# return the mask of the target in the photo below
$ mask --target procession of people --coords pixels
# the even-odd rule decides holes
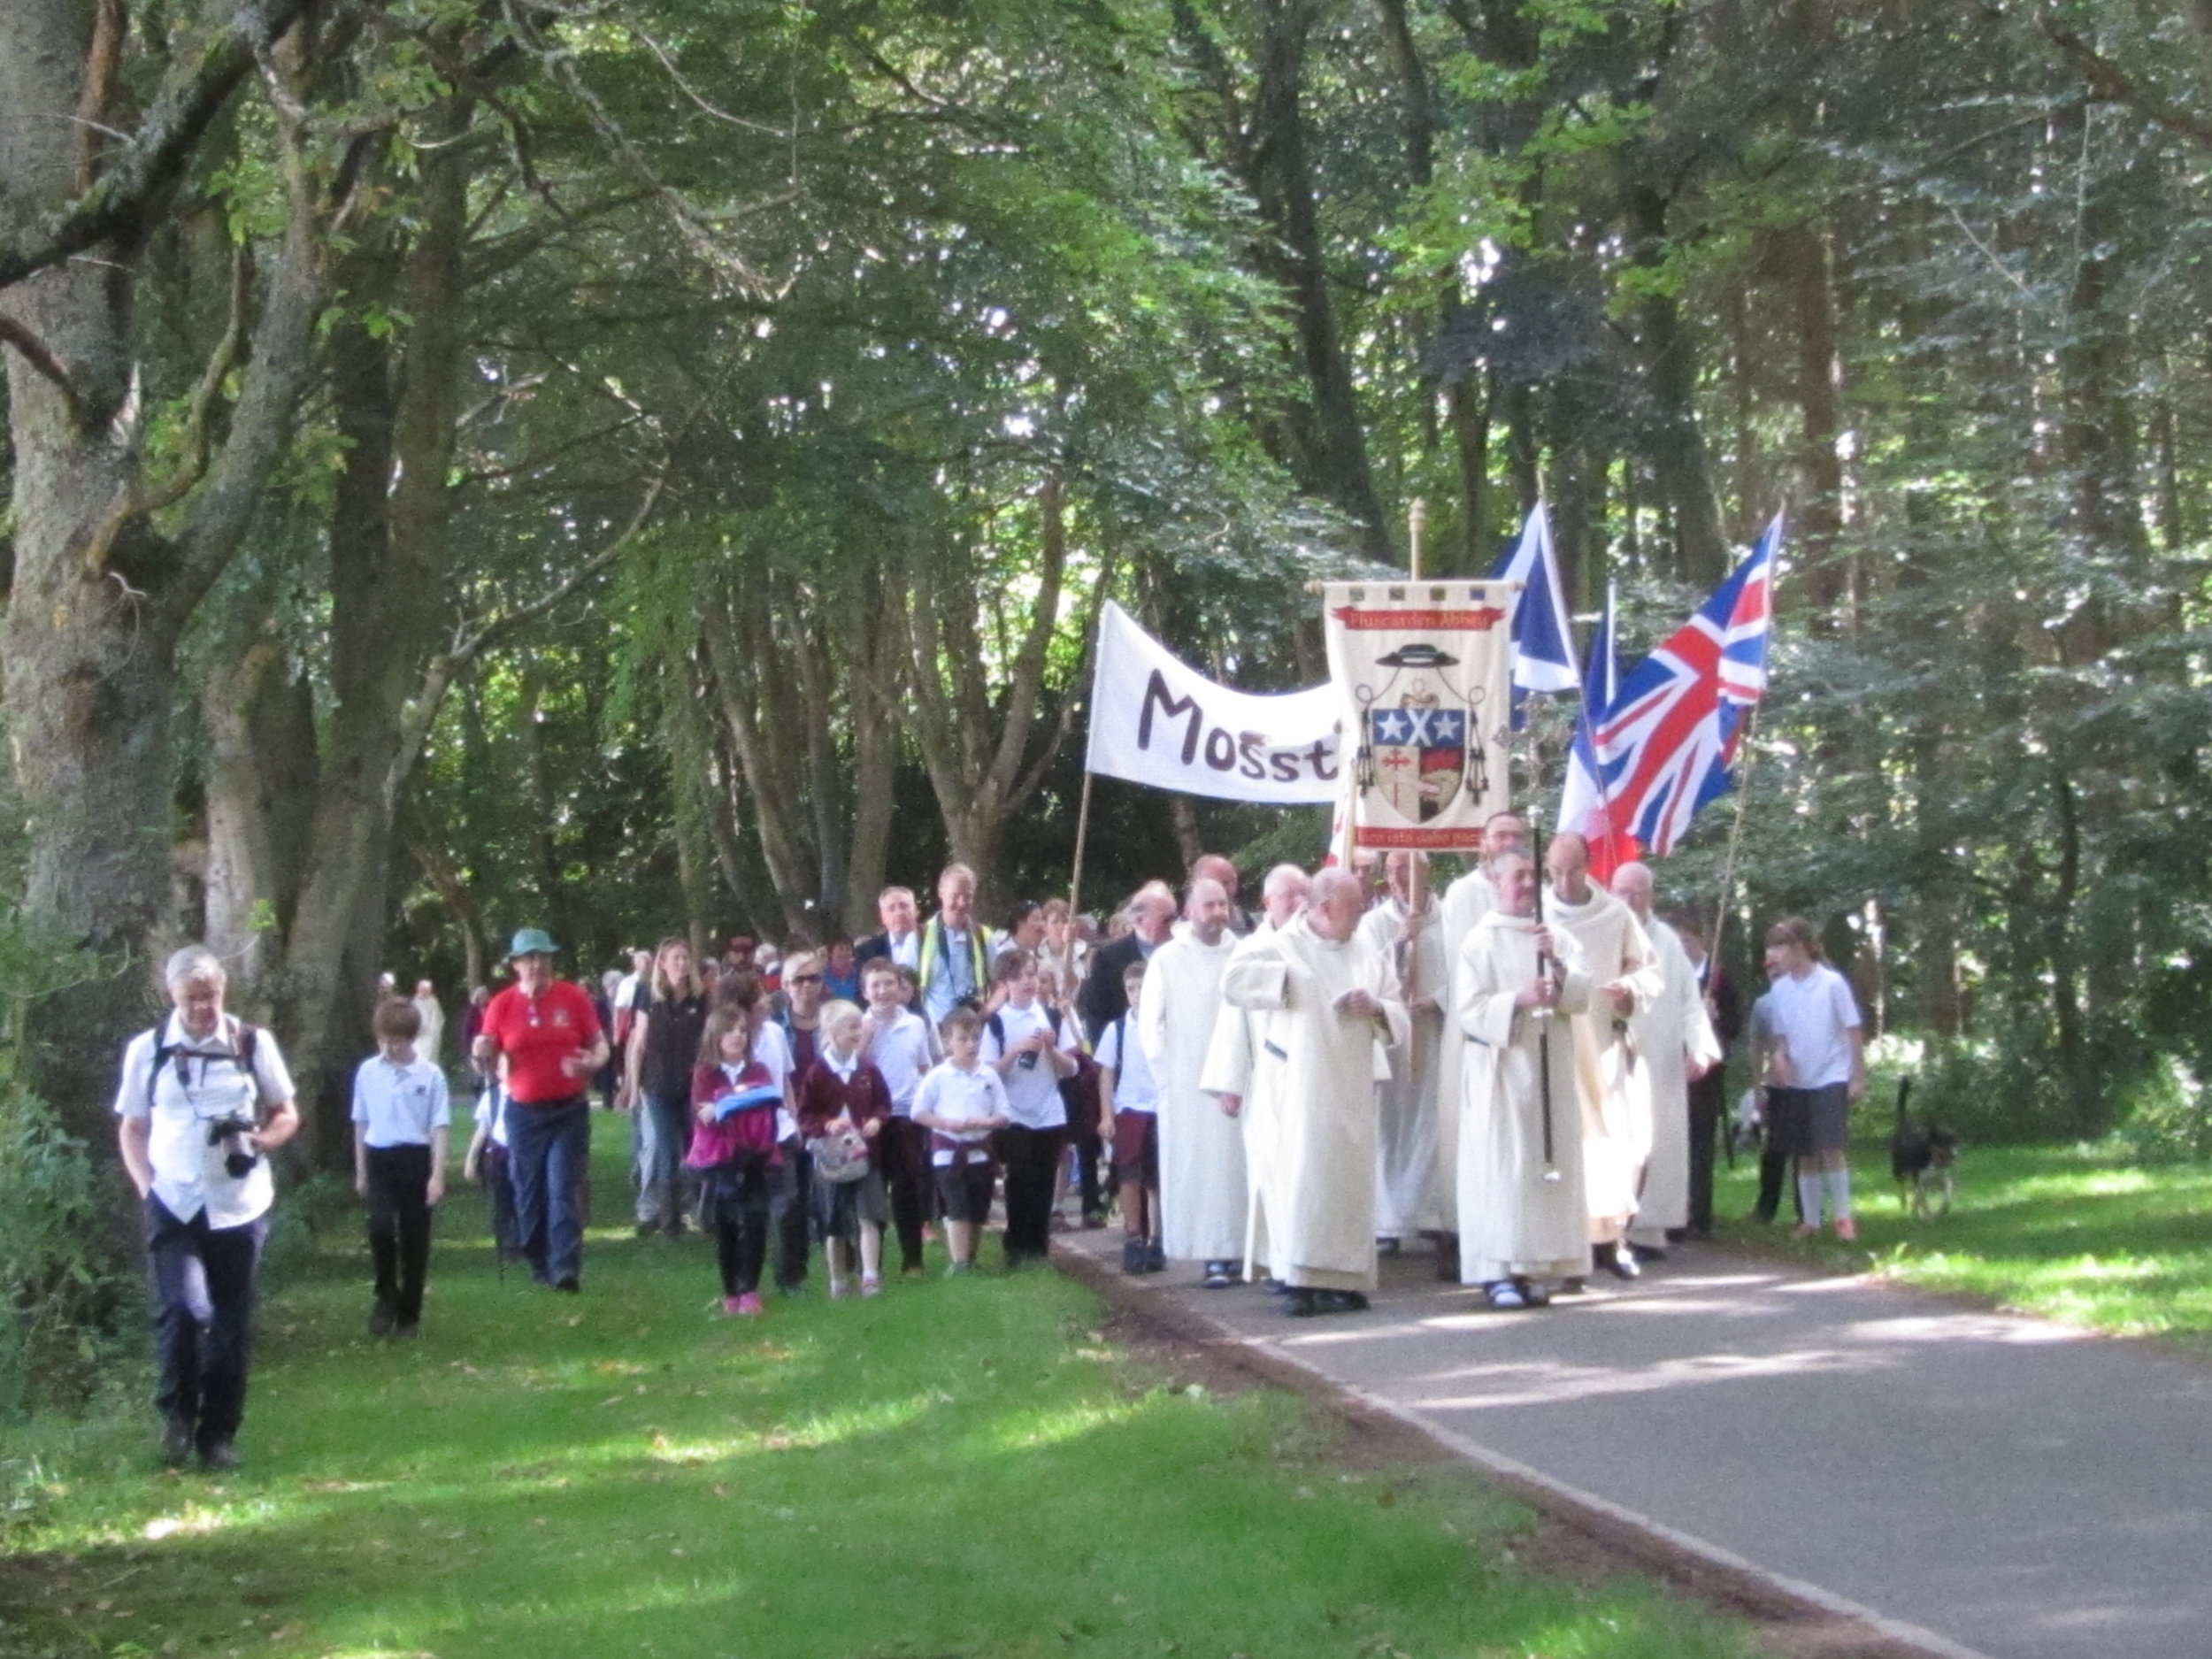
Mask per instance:
[[[1502,1310],[1540,1308],[1709,1233],[1718,1075],[1738,1012],[1694,917],[1657,912],[1649,868],[1627,863],[1601,886],[1581,836],[1561,833],[1536,860],[1518,816],[1497,812],[1467,871],[1440,894],[1417,855],[1267,872],[1256,916],[1240,909],[1235,865],[1209,854],[1177,888],[1148,882],[1094,929],[1064,904],[1017,906],[1002,933],[977,917],[975,873],[947,868],[926,920],[905,887],[885,889],[875,937],[785,940],[768,973],[751,938],[701,961],[674,935],[589,990],[558,975],[559,943],[536,926],[512,936],[508,986],[470,996],[458,1059],[476,1106],[463,1173],[492,1190],[495,1241],[556,1293],[582,1293],[594,1107],[629,1117],[638,1235],[705,1233],[715,1242],[717,1313],[758,1317],[764,1276],[784,1295],[803,1294],[819,1244],[833,1299],[883,1294],[889,1233],[900,1277],[918,1277],[933,1235],[965,1273],[996,1215],[1009,1271],[1048,1260],[1056,1232],[1124,1221],[1123,1270],[1138,1275],[1187,1263],[1208,1289],[1261,1284],[1296,1318],[1364,1310],[1383,1257],[1426,1246],[1439,1273]],[[260,1242],[273,1192],[266,1157],[298,1123],[276,1040],[224,1013],[222,964],[196,947],[169,963],[173,1018],[130,1045],[117,1101],[125,1163],[145,1201],[159,1345],[164,1455],[228,1468],[242,1413]],[[410,1340],[423,1327],[432,1216],[446,1191],[449,1079],[435,1060],[442,1012],[426,980],[408,998],[381,991],[354,1096],[357,1187],[370,1206],[373,1336]],[[1864,1085],[1863,1046],[1848,984],[1821,963],[1816,932],[1795,918],[1776,922],[1766,943],[1770,991],[1750,1010],[1754,1072],[1810,1219],[1854,1237],[1841,1125]]]

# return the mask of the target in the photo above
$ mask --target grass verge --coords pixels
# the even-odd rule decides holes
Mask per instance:
[[[716,1320],[710,1252],[702,1240],[636,1242],[612,1225],[593,1235],[580,1299],[534,1291],[512,1271],[501,1284],[474,1206],[464,1194],[437,1248],[423,1340],[404,1348],[367,1340],[364,1251],[347,1228],[323,1236],[270,1302],[239,1473],[220,1481],[157,1471],[143,1409],[23,1435],[8,1451],[18,1495],[0,1539],[0,1645],[34,1659],[323,1655],[326,1659],[761,1655],[764,1659],[1033,1655],[1618,1655],[1646,1659],[1745,1653],[1742,1631],[1632,1578],[1583,1586],[1526,1572],[1509,1560],[1530,1517],[1457,1476],[1347,1466],[1324,1419],[1281,1394],[1216,1394],[1167,1377],[1103,1339],[1095,1299],[1052,1273],[895,1284],[876,1302],[831,1304],[816,1290],[756,1321]],[[599,1217],[618,1219],[623,1148],[600,1119]]]
[[[2004,1307],[2120,1334],[2155,1334],[2201,1340],[2212,1333],[2212,1237],[2202,1219],[2212,1208],[2212,1165],[2141,1164],[2116,1144],[1965,1148],[1957,1171],[1957,1198],[1948,1216],[1920,1221],[1907,1214],[1889,1174],[1886,1137],[1854,1145],[1852,1162],[1861,1247],[1855,1251],[1827,1238],[1801,1244],[1787,1241],[1792,1207],[1786,1196],[1780,1223],[1765,1229],[1744,1221],[1756,1194],[1755,1164],[1745,1162],[1717,1180],[1717,1206],[1724,1217],[1724,1235],[1740,1241],[1764,1243],[1837,1267],[1873,1267],[1903,1284],[1982,1298]]]

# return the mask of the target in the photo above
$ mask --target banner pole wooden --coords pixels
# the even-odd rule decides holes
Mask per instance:
[[[1409,856],[1408,918],[1414,931],[1408,944],[1402,989],[1406,1006],[1410,1009],[1417,998],[1419,929],[1426,925],[1430,887],[1430,863],[1428,854],[1417,850]],[[1409,576],[1414,582],[1425,580],[1424,547],[1427,518],[1426,500],[1417,496],[1409,503]]]
[[[1084,774],[1079,803],[1078,828],[1072,863],[1069,902],[1071,926],[1079,914],[1079,892],[1087,831],[1094,774],[1087,768]]]
[[[1756,751],[1753,747],[1761,704],[1753,705],[1743,736],[1741,770],[1736,783],[1737,801],[1711,937],[1708,949],[1709,956],[1717,964],[1720,962],[1724,926],[1731,904],[1749,783]]]

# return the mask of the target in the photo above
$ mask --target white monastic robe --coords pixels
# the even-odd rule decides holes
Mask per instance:
[[[1464,1036],[1456,1176],[1461,1216],[1460,1261],[1462,1282],[1473,1286],[1518,1277],[1544,1280],[1585,1276],[1591,1268],[1575,1047],[1594,990],[1572,937],[1555,931],[1563,979],[1559,1008],[1546,1015],[1515,1006],[1515,999],[1539,974],[1533,920],[1493,911],[1472,927],[1455,964],[1455,1029]],[[1551,1158],[1546,1158],[1546,1112],[1549,1111]]]
[[[417,1057],[434,1064],[441,1064],[440,1051],[445,1021],[442,1007],[434,996],[419,996],[411,999],[421,1020],[420,1029],[413,1045]]]
[[[1409,1029],[1389,960],[1356,938],[1330,941],[1313,933],[1310,917],[1301,916],[1271,937],[1253,940],[1237,952],[1224,976],[1223,996],[1227,1003],[1259,1014],[1251,1094],[1268,1099],[1273,1116],[1272,1145],[1262,1165],[1267,1231],[1265,1264],[1273,1276],[1296,1287],[1365,1291],[1376,1284],[1373,1179],[1376,1127],[1373,1065],[1377,1036],[1402,1044]],[[1380,1017],[1349,1015],[1335,1004],[1355,988],[1366,991],[1378,1003]]]
[[[1357,936],[1391,961],[1408,1006],[1410,1033],[1406,1044],[1387,1053],[1391,1077],[1378,1082],[1378,1156],[1375,1168],[1377,1237],[1401,1240],[1439,1226],[1439,1056],[1450,996],[1449,968],[1439,923],[1439,906],[1432,902],[1412,939],[1405,937],[1409,912],[1394,897],[1387,897],[1362,918]]]
[[[1241,1133],[1247,1182],[1245,1232],[1242,1258],[1248,1264],[1266,1259],[1267,1226],[1263,1172],[1273,1150],[1274,1112],[1271,1103],[1255,1091],[1254,1057],[1259,1051],[1258,1025],[1263,1017],[1222,1002],[1201,1074],[1201,1092],[1215,1096],[1236,1096],[1240,1102],[1236,1120]],[[1276,933],[1272,922],[1263,918],[1250,936],[1234,942],[1231,961]]]
[[[1135,1026],[1160,1090],[1157,1116],[1162,1241],[1166,1256],[1178,1260],[1232,1261],[1242,1254],[1248,1200],[1242,1129],[1202,1087],[1202,1074],[1221,1010],[1220,980],[1238,941],[1225,932],[1218,945],[1208,947],[1187,931],[1154,952],[1142,984]]]
[[[1462,1070],[1464,1045],[1455,1018],[1446,1020],[1437,1067],[1438,1140],[1437,1148],[1439,1226],[1447,1233],[1459,1231],[1457,1166]],[[1495,892],[1486,874],[1478,868],[1455,880],[1444,893],[1440,908],[1442,951],[1453,979],[1442,1004],[1446,1010],[1456,1009],[1459,992],[1457,978],[1461,949],[1476,924],[1496,908]]]
[[[1550,890],[1542,895],[1543,916],[1555,930],[1573,935],[1594,987],[1586,1012],[1573,1017],[1579,1031],[1575,1053],[1584,1139],[1585,1179],[1592,1237],[1604,1242],[1617,1239],[1637,1207],[1639,1188],[1652,1142],[1648,1088],[1628,1022],[1648,1008],[1662,990],[1661,974],[1647,936],[1625,903],[1594,885],[1586,902],[1574,905]],[[1628,1016],[1619,1016],[1601,987],[1616,983],[1625,985],[1632,1002]]]
[[[1652,1118],[1652,1143],[1632,1240],[1655,1247],[1663,1245],[1666,1231],[1688,1225],[1689,1177],[1688,1064],[1710,1065],[1720,1059],[1720,1048],[1705,1008],[1697,974],[1673,928],[1655,919],[1646,926],[1664,984],[1651,1007],[1631,1021],[1631,1033],[1646,1071]]]

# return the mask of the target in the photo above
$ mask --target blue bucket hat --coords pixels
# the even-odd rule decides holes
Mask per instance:
[[[526,927],[513,934],[510,953],[511,959],[527,955],[557,955],[558,948],[549,933],[540,928]]]

